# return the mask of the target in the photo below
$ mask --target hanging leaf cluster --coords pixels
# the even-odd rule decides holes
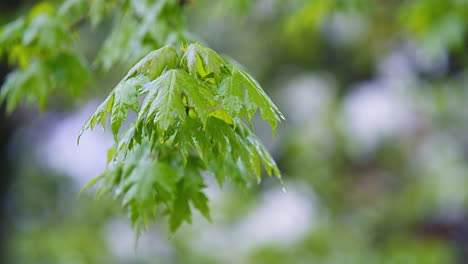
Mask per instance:
[[[205,173],[213,175],[221,186],[226,179],[245,187],[253,181],[260,181],[263,166],[268,175],[281,176],[274,160],[248,126],[256,112],[260,112],[261,117],[269,122],[274,131],[283,116],[257,82],[239,66],[199,43],[194,43],[179,50],[170,45],[150,53],[135,65],[125,76],[85,124],[80,134],[87,129],[92,129],[99,124],[105,127],[107,115],[116,141],[108,156],[108,166],[104,173],[89,184],[102,180],[98,193],[110,193],[121,202],[123,207],[127,210],[133,226],[139,232],[153,220],[158,212],[168,215],[171,231],[175,231],[183,222],[191,222],[192,208],[199,210],[209,220],[208,200],[203,191]],[[136,112],[137,117],[119,133],[124,123],[128,123],[129,110]]]

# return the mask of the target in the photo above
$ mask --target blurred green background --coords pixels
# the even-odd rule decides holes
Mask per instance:
[[[96,83],[78,99],[60,97],[43,114],[29,108],[20,108],[11,115],[0,113],[0,263],[45,263],[49,264],[114,263],[131,264],[142,263],[237,263],[268,264],[285,263],[364,264],[466,264],[468,258],[468,0],[257,0],[198,0],[184,7],[189,31],[218,52],[226,54],[243,64],[257,78],[288,119],[278,128],[278,136],[272,139],[266,123],[255,122],[256,132],[273,154],[283,173],[285,191],[277,180],[268,179],[246,191],[227,184],[220,190],[212,178],[207,177],[213,223],[197,215],[192,225],[184,225],[175,235],[170,235],[163,218],[137,241],[126,217],[114,202],[104,199],[95,199],[91,190],[78,197],[80,188],[104,169],[106,161],[106,152],[112,143],[112,135],[98,130],[83,136],[80,146],[75,144],[79,129],[95,107],[109,92],[125,72],[126,67],[114,67],[107,75],[95,71]],[[88,24],[79,25],[79,48],[92,62],[109,29],[109,21],[94,29]],[[27,11],[36,1],[3,0],[0,4],[0,23],[4,24]],[[4,57],[0,64],[0,84],[10,69]]]

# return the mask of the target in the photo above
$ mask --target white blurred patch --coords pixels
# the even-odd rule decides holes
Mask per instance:
[[[237,233],[239,241],[244,241],[241,243],[245,248],[249,248],[263,244],[292,244],[303,238],[314,225],[315,210],[314,201],[311,196],[307,196],[295,186],[288,186],[288,190],[286,193],[279,189],[270,190],[263,195],[262,202],[258,207],[254,209],[238,227]]]
[[[100,174],[105,168],[106,164],[107,150],[112,146],[113,140],[109,134],[103,132],[100,127],[96,127],[94,131],[86,131],[81,138],[79,146],[76,142],[80,129],[96,108],[96,104],[89,104],[77,112],[51,125],[50,131],[46,138],[39,148],[40,159],[50,168],[71,176],[77,181],[80,186],[84,186],[87,182]]]
[[[347,45],[355,43],[363,38],[368,31],[368,22],[364,17],[357,13],[345,12],[335,12],[325,26],[325,35],[330,43],[340,45]]]
[[[124,258],[129,258],[135,254],[135,232],[131,228],[130,224],[128,220],[120,219],[116,219],[109,222],[106,229],[106,233],[107,243],[112,253],[117,257],[121,259]]]
[[[420,69],[415,65],[414,56],[408,53],[408,49],[403,48],[391,52],[378,62],[378,75],[377,79],[358,85],[347,97],[344,102],[344,109],[345,125],[351,133],[352,139],[356,141],[352,143],[353,151],[364,152],[371,152],[384,138],[392,138],[400,136],[410,135],[419,129],[422,122],[414,109],[414,104],[413,100],[415,91],[414,88],[418,82],[418,78],[417,74]]]
[[[334,88],[333,82],[320,74],[310,74],[294,78],[282,92],[281,98],[283,99],[282,103],[287,117],[293,121],[299,122],[308,121],[313,122],[321,116],[325,107],[326,107],[333,98]]]
[[[270,17],[274,16],[275,14],[278,10],[276,7],[275,2],[274,0],[259,0],[254,2],[254,10],[255,16],[258,19],[267,19]]]
[[[427,193],[434,195],[438,202],[439,208],[448,213],[455,211],[463,212],[468,196],[467,188],[468,184],[468,166],[464,159],[464,153],[457,140],[446,135],[433,133],[426,137],[417,150],[417,155],[414,155],[414,160],[424,173],[420,175],[421,185],[426,189]]]
[[[377,83],[367,83],[354,90],[345,100],[344,111],[346,120],[345,123],[354,138],[358,141],[356,145],[362,147],[364,152],[373,150],[381,140],[388,137],[392,137],[404,132],[412,129],[414,122],[414,118],[409,107],[396,93],[384,88]]]
[[[168,240],[160,235],[155,229],[150,229],[143,232],[137,242],[135,233],[127,219],[115,219],[108,223],[106,232],[107,242],[112,253],[120,259],[123,260],[133,261],[140,258],[143,259],[150,259],[154,260],[159,259],[170,259],[173,253],[173,249],[170,245]]]
[[[249,214],[239,222],[229,226],[221,226],[214,223],[204,226],[197,222],[198,229],[194,235],[196,238],[192,246],[194,250],[204,254],[208,254],[223,259],[229,259],[233,261],[229,263],[242,263],[242,258],[246,257],[250,250],[256,247],[267,245],[279,245],[284,246],[291,245],[303,239],[314,227],[316,223],[317,214],[316,201],[312,192],[304,189],[305,185],[293,184],[287,184],[287,193],[283,192],[280,187],[270,190],[263,194],[260,204],[252,209]]]
[[[377,65],[378,73],[378,77],[381,79],[391,80],[406,81],[406,82],[414,80],[416,77],[416,69],[413,64],[412,60],[408,53],[404,49],[400,49],[392,52],[379,61]]]

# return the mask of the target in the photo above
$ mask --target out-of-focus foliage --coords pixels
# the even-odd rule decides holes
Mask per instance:
[[[258,108],[263,119],[268,121],[274,130],[283,116],[256,81],[240,67],[221,57],[212,50],[197,43],[182,48],[180,52],[173,46],[167,46],[150,53],[131,69],[86,123],[82,130],[91,129],[100,123],[104,126],[107,115],[111,115],[110,124],[116,141],[115,145],[109,152],[109,168],[91,184],[100,179],[104,180],[99,192],[114,193],[128,211],[132,224],[138,233],[146,227],[162,205],[170,219],[170,226],[173,233],[184,221],[191,222],[190,202],[209,219],[208,199],[202,190],[205,186],[201,173],[205,171],[213,173],[220,185],[228,178],[244,187],[252,180],[260,181],[262,164],[269,175],[280,176],[276,163],[265,148],[244,122],[250,122]],[[127,118],[130,109],[138,113],[137,119],[131,123],[118,140],[118,133],[122,124]],[[144,95],[145,98],[140,108],[138,97]]]
[[[372,0],[337,0],[325,1],[291,0],[290,4],[294,6],[293,12],[287,15],[286,32],[291,35],[301,34],[311,30],[319,30],[321,26],[337,12],[347,12],[356,13],[371,18],[378,16],[385,17],[387,21],[381,21],[391,27],[388,33],[394,32],[398,33],[402,32],[419,41],[423,45],[427,45],[433,51],[440,51],[447,48],[459,48],[463,43],[463,37],[467,31],[468,21],[467,17],[468,13],[468,5],[466,1],[460,0],[450,0],[446,1],[430,0],[425,0],[405,1],[404,3],[376,1]]]
[[[109,36],[105,41],[98,55],[96,62],[99,65],[105,70],[109,70],[117,64],[130,65],[153,50],[168,44],[177,44],[190,38],[185,31],[185,23],[181,8],[178,1],[174,0],[160,0],[156,1],[144,0],[133,0],[131,1],[117,2],[113,10],[113,26]],[[108,1],[96,1],[104,4]],[[100,19],[95,19],[97,24]]]
[[[113,20],[111,32],[104,42],[95,60],[95,64],[102,70],[107,71],[119,64],[128,67],[150,51],[169,43],[178,43],[187,39],[185,31],[185,25],[180,4],[175,0],[114,0],[110,1],[96,0],[91,1],[83,0],[67,0],[57,7],[49,2],[41,2],[32,8],[28,15],[20,18],[4,26],[0,32],[0,56],[6,55],[10,64],[18,66],[18,69],[11,73],[4,84],[0,96],[0,102],[6,101],[9,113],[24,101],[30,106],[38,104],[42,111],[46,106],[47,100],[57,89],[70,91],[69,95],[76,96],[92,79],[90,67],[76,47],[77,27],[89,19],[94,28],[106,18]]]
[[[22,177],[18,178],[10,188],[10,213],[14,217],[10,232],[15,235],[7,243],[8,256],[5,263],[105,263],[117,261],[108,254],[108,247],[105,240],[105,228],[108,223],[110,216],[115,215],[115,206],[103,199],[101,204],[97,204],[92,197],[83,195],[79,200],[73,195],[63,198],[64,194],[76,193],[76,187],[70,178],[40,169],[36,163],[30,161],[34,156],[28,154],[18,159],[18,164],[26,164],[18,171]]]
[[[468,5],[467,1],[453,0],[446,1],[426,0],[418,0],[404,3],[399,10],[398,16],[398,20],[402,26],[406,29],[408,33],[414,36],[430,53],[435,54],[443,52],[448,49],[462,49],[466,43],[464,38],[468,32]]]
[[[67,91],[70,96],[77,96],[79,91],[86,85],[90,83],[91,73],[84,58],[75,51],[72,36],[63,20],[51,4],[41,3],[31,10],[28,15],[6,25],[0,32],[0,56],[6,55],[10,64],[19,66],[16,70],[9,74],[1,89],[0,102],[6,102],[8,112],[10,112],[24,100],[29,106],[37,103],[42,111],[46,106],[47,98],[60,87]]]

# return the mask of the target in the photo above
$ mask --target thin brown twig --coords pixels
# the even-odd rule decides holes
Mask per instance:
[[[171,154],[171,153],[177,149],[178,149],[178,145],[177,143],[174,147],[166,151],[160,155],[158,156],[157,161],[159,161]]]
[[[88,17],[89,16],[84,16],[82,17],[70,25],[70,28],[73,29],[74,29],[82,24],[87,21]]]

